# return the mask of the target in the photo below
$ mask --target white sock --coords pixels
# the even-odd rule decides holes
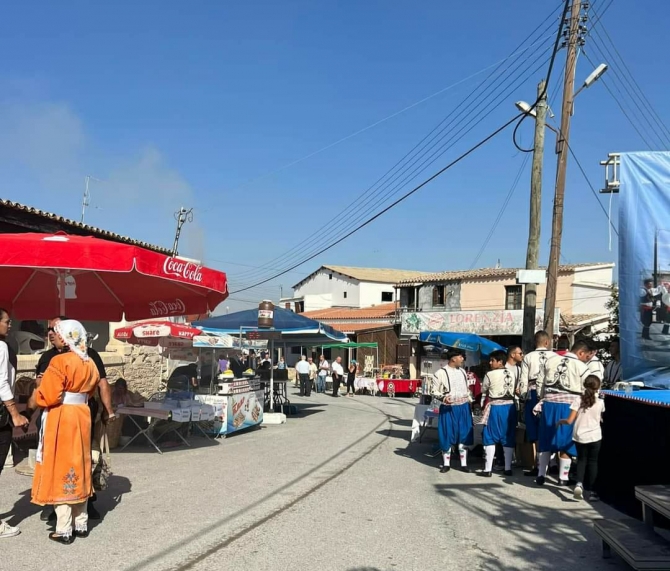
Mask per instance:
[[[485,472],[491,472],[492,470],[494,459],[496,445],[488,445],[484,447],[485,455]]]
[[[450,465],[450,461],[451,451],[447,452],[443,452],[443,465],[447,467],[451,466]]]
[[[560,457],[559,462],[559,476],[560,480],[567,481],[569,478],[569,473],[572,461],[570,458],[565,459]]]
[[[548,467],[551,454],[550,452],[540,452],[538,455],[538,476],[545,477],[547,472]]]
[[[467,449],[464,445],[460,444],[459,445],[459,454],[461,467],[467,467]]]
[[[512,469],[512,464],[513,458],[514,448],[508,447],[503,447],[505,463],[505,470],[508,471]]]

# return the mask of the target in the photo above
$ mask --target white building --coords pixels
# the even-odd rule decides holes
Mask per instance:
[[[402,281],[411,279],[426,274],[420,271],[372,268],[363,268],[328,265],[324,265],[293,286],[294,293],[292,297],[282,298],[279,303],[284,307],[300,313],[307,311],[315,311],[335,307],[362,308],[396,301],[395,284]]]

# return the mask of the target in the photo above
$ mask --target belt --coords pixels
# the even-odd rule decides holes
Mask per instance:
[[[88,393],[84,393],[64,392],[62,404],[65,405],[71,405],[88,404]]]

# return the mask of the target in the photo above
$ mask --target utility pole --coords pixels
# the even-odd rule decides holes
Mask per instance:
[[[553,339],[558,276],[563,224],[563,216],[569,140],[571,119],[573,108],[575,75],[578,49],[583,41],[581,33],[585,29],[581,24],[581,0],[573,0],[569,25],[567,44],[567,50],[560,129],[557,145],[558,159],[552,225],[551,245],[547,276],[547,292],[545,302],[545,330]]]
[[[172,252],[172,257],[176,257],[178,254],[178,245],[180,237],[182,227],[186,221],[192,222],[193,218],[193,208],[187,210],[182,206],[179,211],[175,212],[175,218],[177,221],[177,225],[173,247]]]
[[[84,224],[86,208],[90,205],[90,193],[89,189],[90,181],[93,180],[99,182],[104,182],[90,175],[85,176],[85,189],[82,201],[82,210],[80,223]]]
[[[525,269],[532,270],[538,269],[541,220],[541,201],[543,160],[547,105],[546,81],[542,80],[538,85],[538,99],[535,108],[535,129],[531,176],[529,231]],[[534,350],[534,339],[536,315],[537,284],[528,282],[525,286],[522,347],[525,354]]]

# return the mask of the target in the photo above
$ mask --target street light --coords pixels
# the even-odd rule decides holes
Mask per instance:
[[[518,101],[514,104],[518,110],[529,115],[535,119],[537,118],[537,114],[535,109],[531,105],[524,101]],[[559,130],[547,123],[544,125],[558,135],[559,134]],[[550,112],[549,116],[552,118],[555,116]]]

